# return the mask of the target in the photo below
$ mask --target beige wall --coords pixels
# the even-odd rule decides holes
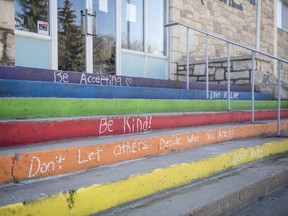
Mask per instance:
[[[14,1],[12,0],[0,0],[0,65],[13,65],[15,64],[14,33],[14,25],[15,27],[14,18]]]

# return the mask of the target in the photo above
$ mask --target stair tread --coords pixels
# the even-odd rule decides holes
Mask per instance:
[[[49,177],[41,179],[20,181],[20,183],[11,183],[0,186],[0,206],[6,205],[10,203],[29,201],[39,198],[48,196],[68,190],[75,190],[97,184],[104,184],[108,182],[113,182],[128,178],[131,176],[142,173],[149,173],[162,168],[169,167],[174,165],[190,163],[230,152],[234,150],[251,147],[255,147],[264,143],[269,143],[275,141],[283,141],[285,138],[265,137],[255,137],[257,138],[252,138],[233,141],[229,141],[216,144],[199,147],[183,151],[179,151],[168,154],[161,155],[122,162],[117,164],[98,167],[85,171],[72,174],[56,176],[57,177]],[[25,196],[18,196],[18,194],[25,194]]]
[[[270,157],[263,160],[254,162],[249,164],[242,165],[204,179],[196,181],[186,185],[173,189],[155,194],[145,198],[120,206],[111,209],[95,215],[104,216],[116,215],[121,216],[134,216],[147,215],[160,216],[164,215],[168,216],[183,215],[194,213],[193,215],[231,215],[229,214],[225,214],[225,208],[233,207],[230,213],[234,213],[237,209],[241,208],[251,202],[255,201],[259,198],[259,194],[264,195],[274,189],[263,187],[263,182],[268,185],[273,181],[272,179],[277,177],[277,175],[286,176],[286,184],[288,184],[287,175],[288,177],[288,170],[287,166],[288,160],[288,153],[284,153],[279,155]],[[257,188],[258,194],[256,193],[251,195],[250,200],[244,194],[252,187]],[[233,202],[235,199],[240,201],[239,203]],[[219,205],[218,199],[223,206]],[[264,193],[259,193],[262,189]],[[242,200],[240,200],[242,195]]]

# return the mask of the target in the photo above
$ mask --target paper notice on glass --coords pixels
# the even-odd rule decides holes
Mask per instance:
[[[136,5],[130,4],[127,3],[127,21],[131,22],[136,23]]]
[[[99,0],[99,11],[103,12],[108,13],[108,0]]]
[[[47,35],[49,34],[49,26],[48,22],[38,20],[37,23],[37,30],[39,31],[36,31],[40,34],[44,34]]]

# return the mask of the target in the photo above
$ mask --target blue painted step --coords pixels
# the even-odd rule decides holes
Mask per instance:
[[[168,89],[170,88],[153,88],[137,87],[109,86],[89,85],[54,83],[50,82],[34,81],[12,80],[0,80],[0,97],[47,97],[70,98],[109,98],[156,99],[206,99],[206,91],[202,90]],[[251,100],[251,93],[245,92],[239,92],[231,91],[231,99],[236,100]],[[227,92],[223,91],[210,91],[209,93],[210,99],[227,99]],[[260,93],[255,93],[255,100],[272,100],[272,94]]]
[[[179,88],[186,89],[186,82],[181,81],[167,80],[158,79],[142,78],[122,76],[111,75],[103,74],[102,75],[98,74],[85,73],[64,71],[56,71],[44,69],[39,69],[23,67],[16,67],[0,66],[0,79],[22,80],[39,81],[43,81],[61,83],[90,84],[94,85],[115,86],[147,87],[164,88]],[[251,86],[245,85],[231,85],[231,91],[242,92],[251,92]],[[209,83],[209,90],[222,91],[227,91],[227,85]],[[206,90],[206,84],[197,82],[190,82],[190,89],[201,90]]]

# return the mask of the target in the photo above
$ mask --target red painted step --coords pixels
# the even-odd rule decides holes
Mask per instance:
[[[6,147],[20,145],[25,145],[49,141],[76,138],[94,136],[101,136],[127,134],[142,132],[147,132],[152,130],[176,128],[180,127],[197,126],[213,124],[221,124],[237,122],[249,122],[251,119],[251,112],[247,111],[236,111],[234,112],[197,113],[177,114],[161,114],[129,116],[113,116],[81,118],[59,119],[50,119],[12,120],[10,121],[6,120],[0,121],[0,147]],[[277,119],[277,110],[266,110],[264,111],[255,111],[255,120],[260,120]],[[281,118],[288,118],[288,110],[281,110]]]

